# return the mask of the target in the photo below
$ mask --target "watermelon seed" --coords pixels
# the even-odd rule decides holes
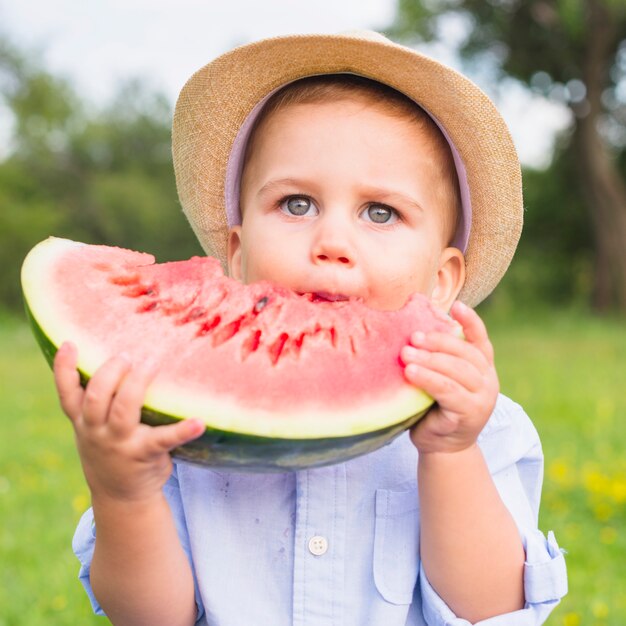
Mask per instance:
[[[201,317],[206,313],[206,309],[200,306],[197,306],[192,308],[189,312],[178,321],[179,324],[184,324],[195,320]]]
[[[257,314],[267,305],[269,301],[269,297],[265,296],[256,302],[253,309],[254,313]]]

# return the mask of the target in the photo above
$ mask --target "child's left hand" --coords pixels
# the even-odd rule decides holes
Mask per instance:
[[[401,354],[407,380],[433,397],[437,404],[411,430],[411,438],[420,453],[461,451],[473,445],[493,411],[499,390],[499,384],[494,362],[494,353],[484,323],[472,309],[457,301],[451,308],[450,314],[462,327],[465,339],[441,333],[413,333],[410,344],[402,349]]]

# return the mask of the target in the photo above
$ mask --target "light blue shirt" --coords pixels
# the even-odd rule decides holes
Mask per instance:
[[[339,465],[282,474],[251,474],[216,471],[178,462],[164,490],[177,524],[180,539],[194,569],[199,624],[215,626],[423,626],[470,626],[466,620],[457,618],[430,586],[419,560],[419,496],[417,490],[417,453],[406,432],[380,450]],[[485,626],[525,626],[542,624],[567,590],[565,561],[552,533],[546,537],[536,528],[543,471],[543,457],[538,434],[520,406],[501,395],[494,412],[478,440],[500,495],[517,523],[527,555],[524,574],[525,609],[479,622]],[[96,612],[102,613],[89,584],[89,571],[95,540],[91,509],[83,515],[74,538],[74,550],[81,563],[80,576]]]

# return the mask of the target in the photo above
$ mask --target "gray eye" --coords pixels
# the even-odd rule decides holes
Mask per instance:
[[[284,203],[284,205],[289,213],[296,216],[302,216],[306,215],[309,211],[311,207],[311,202],[309,198],[303,197],[292,197],[287,199]]]
[[[378,204],[371,204],[367,209],[367,215],[372,222],[382,224],[389,222],[392,218],[394,214],[393,209],[384,205]]]

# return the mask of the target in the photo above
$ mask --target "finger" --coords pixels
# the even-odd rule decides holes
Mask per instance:
[[[426,334],[419,332],[411,334],[410,343],[412,347],[425,351],[453,356],[473,364],[478,370],[484,373],[492,364],[487,356],[479,347],[460,338],[446,333],[434,332]]]
[[[467,397],[467,390],[455,380],[438,372],[432,370],[415,363],[411,363],[405,367],[405,376],[409,382],[421,389],[441,404],[447,404],[448,398],[454,398],[456,405],[463,401],[461,399]]]
[[[490,362],[493,362],[494,356],[493,347],[489,339],[487,330],[484,323],[478,314],[471,308],[458,300],[453,305],[450,312],[451,317],[461,324],[467,342],[476,346],[483,352]]]
[[[64,412],[70,419],[73,423],[80,415],[84,392],[80,384],[80,377],[77,367],[77,350],[75,346],[69,342],[64,342],[59,348],[55,356],[53,368],[55,383],[61,407]]]
[[[141,414],[141,408],[144,403],[147,389],[154,378],[158,369],[157,364],[145,364],[130,371],[124,378],[111,404],[108,421],[109,426],[116,435],[123,436],[128,435],[139,422]]]
[[[433,371],[453,380],[469,391],[477,391],[483,385],[483,371],[468,360],[445,353],[419,349],[411,346],[405,346],[401,351],[401,360],[406,365],[415,364]]]
[[[152,428],[150,433],[152,452],[156,455],[169,451],[190,441],[197,438],[205,432],[206,426],[202,420],[196,419],[184,419],[177,423]]]
[[[131,369],[131,361],[123,355],[119,355],[108,360],[98,369],[87,385],[84,396],[82,411],[84,424],[95,426],[103,424],[108,420],[109,413],[113,398],[124,378]]]

